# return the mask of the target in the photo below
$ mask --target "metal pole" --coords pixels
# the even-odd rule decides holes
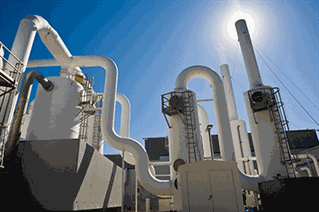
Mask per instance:
[[[136,188],[135,193],[135,212],[138,212],[137,208],[138,202],[138,196],[137,198],[138,191],[137,193],[138,189],[138,183],[136,171],[136,167],[135,169],[135,190]]]
[[[122,153],[123,153],[122,156],[122,202],[121,211],[124,212],[124,165],[125,167],[124,160],[124,155],[125,151],[123,148]]]
[[[212,142],[211,135],[211,131],[210,133],[211,128],[208,128],[209,137],[210,145],[211,155],[211,159],[212,161],[214,156],[213,153]]]

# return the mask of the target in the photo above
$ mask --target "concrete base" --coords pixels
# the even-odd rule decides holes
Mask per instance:
[[[22,182],[24,182],[24,189],[28,188],[27,192],[33,201],[33,204],[28,204],[28,209],[39,208],[45,210],[57,210],[66,211],[96,209],[102,209],[120,207],[122,203],[121,186],[121,168],[116,165],[89,145],[76,139],[67,139],[63,140],[49,140],[21,141],[16,151],[15,168],[22,177]]]

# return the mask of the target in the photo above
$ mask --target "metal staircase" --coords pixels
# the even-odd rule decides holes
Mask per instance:
[[[298,158],[292,158],[291,155],[291,148],[293,151],[293,153],[295,153],[295,149],[293,143],[290,143],[288,138],[287,133],[289,130],[288,121],[287,121],[283,106],[283,103],[279,92],[279,88],[272,88],[270,97],[272,102],[274,102],[274,103],[273,107],[269,107],[269,111],[275,126],[278,140],[281,150],[281,154],[282,164],[285,166],[288,177],[292,178],[296,178],[296,174],[295,169],[293,165],[293,163],[299,161]]]
[[[11,113],[13,103],[12,98],[15,94],[16,90],[19,86],[22,73],[22,69],[24,65],[20,59],[15,56],[9,49],[0,42],[0,112],[1,116],[0,125],[0,159],[1,161],[0,168],[4,168],[3,164],[3,160],[5,149],[5,145],[8,134],[10,123],[8,123],[9,119],[8,115]],[[8,61],[5,57],[9,58]]]

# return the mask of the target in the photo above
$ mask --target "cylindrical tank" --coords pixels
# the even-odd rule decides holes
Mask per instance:
[[[256,90],[262,89],[270,93],[271,87],[267,86],[263,86],[256,89],[251,89],[244,93],[244,97],[246,105],[247,115],[249,120],[253,142],[255,150],[258,169],[259,174],[265,178],[265,180],[273,180],[273,176],[275,176],[279,173],[281,173],[281,163],[279,143],[278,144],[275,125],[271,118],[268,110],[264,110],[253,112],[250,102],[249,98],[248,93]]]
[[[38,87],[36,97],[35,99],[33,112],[28,129],[26,137],[27,140],[39,140],[62,139],[77,139],[79,134],[80,117],[75,115],[80,111],[77,107],[79,103],[81,90],[83,90],[83,86],[79,83],[71,79],[60,77],[48,77],[47,79],[54,83],[54,88],[49,92],[45,91],[40,84]]]
[[[187,144],[185,124],[187,121],[183,112],[179,114],[171,115],[169,118],[169,123],[171,127],[168,131],[169,147],[169,154],[171,163],[170,170],[171,179],[174,183],[177,177],[177,173],[174,168],[174,164],[181,164],[184,162],[189,164],[189,158]],[[193,99],[192,104],[193,109],[194,107],[192,122],[195,126],[194,134],[193,134],[195,142],[199,143],[198,144],[199,154],[196,147],[196,157],[197,161],[203,160],[203,146],[202,141],[200,138],[200,133],[198,115],[196,98],[196,94],[192,91],[188,90],[184,90],[183,92],[190,91]]]
[[[209,124],[208,115],[204,107],[199,104],[197,104],[198,108],[198,112],[200,124],[201,136],[203,147],[203,154],[204,158],[213,158],[213,154],[212,156],[213,150],[211,150],[212,144],[210,144],[211,141],[209,137],[209,133],[207,129],[207,127]]]

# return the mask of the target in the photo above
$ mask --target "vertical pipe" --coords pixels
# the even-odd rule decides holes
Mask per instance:
[[[146,198],[146,212],[150,212],[150,198]]]
[[[138,212],[137,205],[138,207],[138,183],[136,169],[135,170],[135,212]]]
[[[263,85],[262,82],[256,59],[251,41],[249,33],[245,20],[241,19],[242,20],[238,20],[235,24],[240,44],[245,64],[248,77],[249,78],[250,88],[258,87]]]
[[[123,154],[122,159],[122,198],[121,211],[124,212],[124,165],[125,167],[124,160],[124,154],[125,150],[123,148],[122,152],[123,152],[122,156]]]
[[[231,82],[231,78],[229,73],[229,69],[227,64],[224,64],[220,66],[223,82],[227,105],[229,116],[229,120],[236,120],[238,119],[238,115],[236,107],[235,101],[232,84]]]

